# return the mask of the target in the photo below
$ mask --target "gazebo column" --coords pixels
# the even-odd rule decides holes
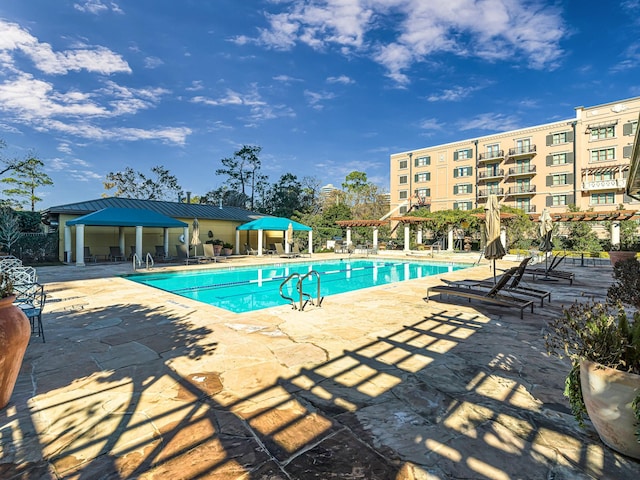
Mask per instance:
[[[308,237],[308,246],[309,254],[311,255],[313,252],[313,245],[312,240],[313,242],[313,237],[312,230],[309,230]]]
[[[85,224],[77,224],[76,227],[76,266],[85,266],[84,259],[84,232]]]
[[[124,227],[119,227],[118,231],[119,233],[119,245],[121,253],[126,256],[125,236],[125,232]]]
[[[71,263],[72,259],[71,227],[65,224],[64,231],[64,256],[63,261],[66,263]]]
[[[191,256],[189,254],[189,229],[188,225],[184,227],[183,228],[183,239],[184,239],[182,243],[184,244],[186,248],[187,256]]]
[[[235,254],[240,254],[240,231],[236,229],[235,236]]]
[[[168,259],[169,253],[169,229],[165,227],[163,230],[163,243],[164,257]]]
[[[141,226],[136,226],[135,247],[137,258],[138,256],[138,261],[142,262],[143,258],[142,257],[142,251],[143,227]]]
[[[378,227],[376,226],[374,227],[373,228],[373,248],[374,252],[377,252],[378,244]]]
[[[610,230],[611,240],[611,246],[620,245],[620,222],[618,221],[612,221],[611,224]]]
[[[346,242],[347,246],[351,245],[351,227],[348,226],[346,229]]]
[[[423,243],[423,228],[421,224],[417,227],[416,239],[416,243],[419,245]]]
[[[453,225],[449,225],[448,227],[447,238],[448,243],[447,247],[447,251],[453,251],[454,249],[454,229]]]
[[[258,256],[262,256],[263,254],[263,231],[264,230],[260,229],[258,231],[258,243],[257,247],[258,251]]]
[[[408,223],[404,225],[404,251],[409,253],[410,249],[410,223],[409,225]]]

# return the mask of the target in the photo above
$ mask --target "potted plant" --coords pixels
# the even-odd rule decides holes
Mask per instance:
[[[613,449],[631,457],[640,458],[640,312],[634,311],[631,320],[622,302],[599,302],[575,303],[568,308],[563,309],[563,316],[552,321],[545,335],[545,341],[548,352],[561,358],[567,356],[571,361],[571,369],[566,379],[564,395],[568,397],[572,412],[580,425],[584,427],[584,419],[588,416],[603,442]]]
[[[8,403],[14,388],[31,333],[30,323],[21,309],[14,304],[16,298],[11,277],[5,273],[0,272],[0,409],[4,408]]]
[[[213,244],[214,252],[214,256],[219,256],[223,247],[224,242],[222,240],[218,239],[214,239],[211,243]]]
[[[225,256],[231,256],[233,253],[233,245],[227,242],[224,242],[222,248],[222,254]]]

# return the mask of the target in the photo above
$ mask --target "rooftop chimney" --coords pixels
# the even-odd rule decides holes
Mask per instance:
[[[191,193],[192,192],[188,191],[186,193],[187,197],[186,198],[186,203],[189,204],[191,203]]]

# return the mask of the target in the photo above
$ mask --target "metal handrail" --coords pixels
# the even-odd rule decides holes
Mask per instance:
[[[279,291],[281,297],[286,300],[290,301],[293,308],[294,309],[296,309],[296,306],[294,298],[287,296],[283,293],[283,289],[286,284],[294,278],[300,278],[300,274],[296,272],[295,272],[291,274],[280,284]],[[297,286],[296,284],[296,288],[297,290]]]
[[[132,267],[135,272],[136,268],[136,264],[138,267],[141,266],[141,261],[139,257],[138,258],[137,253],[134,253],[132,256]]]
[[[146,269],[148,270],[151,269],[149,268],[154,266],[154,261],[152,255],[148,252],[145,259],[146,261]]]
[[[303,295],[308,297],[308,301],[311,301],[312,305],[320,307],[323,299],[320,294],[321,290],[321,281],[319,272],[312,270],[302,276],[298,281],[298,288],[300,295],[300,310],[303,310],[304,306],[306,306],[306,301],[304,305],[302,303]],[[316,303],[313,302],[313,299],[310,294],[303,293],[303,284],[304,280],[311,276],[315,276],[317,280],[317,290]]]

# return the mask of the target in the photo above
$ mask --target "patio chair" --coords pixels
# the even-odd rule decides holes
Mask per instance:
[[[281,257],[282,258],[292,258],[296,257],[296,254],[292,253],[286,253],[281,243],[276,243],[275,246],[277,255]]]
[[[566,255],[555,254],[551,263],[546,268],[541,266],[529,267],[526,268],[524,273],[531,274],[533,279],[535,280],[536,276],[546,278],[569,280],[571,286],[576,275],[572,272],[559,270],[555,269],[566,257]]]
[[[109,249],[110,250],[109,257],[110,260],[115,262],[116,261],[125,261],[125,257],[121,250],[119,246],[110,246]]]
[[[27,284],[14,284],[14,291],[16,295],[15,305],[19,307],[30,321],[32,334],[42,338],[43,343],[46,343],[42,319],[42,313],[46,300],[46,296],[43,285],[36,283],[29,283]]]
[[[297,244],[294,244],[292,248],[292,252],[294,256],[299,257],[311,257],[311,254],[307,252],[308,253],[302,253],[299,248]]]
[[[90,247],[86,246],[84,248],[84,262],[91,262],[95,263],[97,262],[97,258],[96,256],[91,254]]]
[[[509,308],[516,308],[520,310],[520,317],[523,318],[523,312],[525,308],[530,307],[533,314],[534,305],[533,301],[512,296],[501,293],[517,271],[518,267],[513,267],[504,273],[489,291],[469,285],[468,287],[451,285],[438,285],[427,288],[427,296],[424,298],[427,303],[430,299],[431,292],[438,293],[442,295],[455,296],[466,298],[471,302],[472,299],[481,301],[492,304]]]
[[[210,261],[217,262],[221,257],[215,255],[214,245],[205,243],[204,245],[203,243],[203,256],[202,258],[206,261]]]
[[[549,291],[537,289],[522,284],[524,273],[528,263],[531,259],[531,257],[525,257],[516,268],[511,280],[504,288],[505,292],[528,297],[533,297],[540,300],[540,306],[544,307],[544,300],[547,299],[550,301],[551,292]],[[475,283],[473,280],[465,280],[461,282],[455,282],[447,283],[450,285],[463,286],[477,286],[483,288],[491,288],[496,284],[492,281],[486,280]]]
[[[249,244],[245,244],[245,253],[248,255],[258,255],[258,250],[252,248]]]

